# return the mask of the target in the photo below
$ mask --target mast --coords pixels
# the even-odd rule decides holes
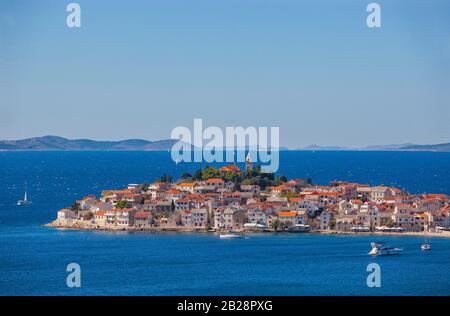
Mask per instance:
[[[27,182],[25,182],[25,187],[24,200],[25,205],[27,202]]]

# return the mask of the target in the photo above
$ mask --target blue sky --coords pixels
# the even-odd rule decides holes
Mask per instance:
[[[378,1],[382,8],[382,29],[369,29],[366,25],[366,5],[372,1],[352,0],[345,1],[323,0],[230,0],[78,1],[82,10],[82,26],[79,30],[66,28],[66,5],[71,1],[53,0],[28,1],[20,0],[1,0],[0,5],[0,139],[14,139],[52,134],[73,138],[116,139],[134,138],[157,139],[169,138],[171,130],[177,126],[193,126],[193,118],[202,118],[205,126],[280,126],[281,146],[297,147],[311,144],[356,146],[410,142],[419,143],[450,142],[450,2],[445,0],[402,0]]]

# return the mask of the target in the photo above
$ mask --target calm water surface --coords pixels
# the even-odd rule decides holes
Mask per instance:
[[[58,209],[69,205],[76,199],[90,193],[98,193],[105,188],[118,188],[130,183],[152,181],[164,172],[178,177],[182,172],[195,170],[200,165],[174,164],[167,152],[25,152],[21,153],[0,153],[0,295],[87,295],[123,294],[128,295],[381,295],[450,295],[450,239],[432,238],[433,250],[427,253],[420,252],[421,237],[383,237],[377,238],[404,249],[403,255],[395,257],[373,258],[367,255],[373,236],[328,236],[304,234],[298,235],[281,234],[253,235],[249,238],[237,240],[221,240],[214,234],[174,234],[91,232],[62,230],[42,228],[41,225],[54,219]],[[290,177],[312,177],[315,183],[324,184],[331,180],[338,179],[374,184],[395,185],[415,193],[429,192],[450,193],[450,153],[330,152],[281,152],[280,172]],[[373,261],[379,263],[382,270],[382,288],[371,289],[366,286],[366,266]],[[82,271],[82,287],[78,289],[66,288],[66,265],[72,262],[80,264]],[[23,194],[26,180],[33,205],[19,208],[14,204]]]

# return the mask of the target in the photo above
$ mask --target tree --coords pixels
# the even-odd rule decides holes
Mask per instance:
[[[120,200],[122,201],[118,201],[116,204],[116,207],[122,209],[126,207],[127,205],[127,201],[123,200]]]
[[[219,170],[214,167],[212,167],[206,166],[202,173],[202,177],[200,177],[204,180],[207,180],[212,178],[216,178],[220,177],[220,173]]]
[[[284,175],[280,175],[278,179],[279,183],[283,183],[287,182],[287,177]]]
[[[289,200],[292,198],[298,197],[299,196],[295,193],[291,191],[288,191],[284,196]]]
[[[168,175],[164,173],[165,174],[162,174],[160,178],[160,182],[167,183],[171,183],[173,179],[171,175]]]
[[[94,216],[95,215],[91,212],[89,212],[87,213],[83,216],[84,221],[85,220],[89,220],[93,218]]]
[[[71,210],[77,213],[80,209],[81,211],[81,207],[79,203],[75,202],[73,205],[72,203]]]
[[[142,191],[145,192],[147,192],[149,189],[149,184],[148,183],[144,183],[142,187]]]
[[[281,221],[279,227],[281,228],[279,229],[283,231],[285,230],[292,226],[292,223],[289,221]]]
[[[180,178],[180,179],[187,180],[192,180],[192,175],[190,173],[186,172],[182,174]]]
[[[336,224],[336,221],[333,217],[331,220],[330,218],[329,225],[330,229],[334,230],[333,229],[335,228]]]
[[[391,228],[395,226],[395,223],[393,219],[391,218],[390,218],[386,220],[385,225],[386,226]]]
[[[192,177],[192,180],[201,180],[202,178],[202,169],[200,168],[201,169],[197,169]]]
[[[278,229],[280,225],[280,221],[278,219],[274,219],[276,220],[272,221],[270,225],[272,229],[278,230]]]
[[[237,177],[237,175],[235,171],[228,171],[222,176],[224,181],[234,181]]]

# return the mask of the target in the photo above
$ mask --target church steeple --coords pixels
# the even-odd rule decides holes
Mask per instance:
[[[250,152],[249,152],[247,156],[245,165],[246,171],[249,171],[253,169],[253,163],[252,158]]]

